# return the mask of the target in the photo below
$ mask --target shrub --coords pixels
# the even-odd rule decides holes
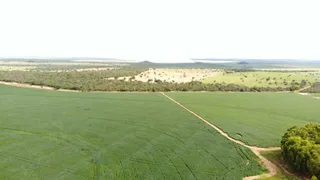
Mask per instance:
[[[141,72],[145,69],[122,68],[120,69],[101,71],[83,71],[79,72],[75,71],[50,72],[34,71],[0,71],[0,80],[9,82],[26,83],[43,86],[49,86],[58,89],[71,89],[83,91],[156,91],[182,91],[186,89],[189,91],[243,91],[247,92],[252,91],[256,92],[267,91],[280,91],[289,90],[289,88],[252,87],[252,88],[242,85],[232,84],[228,84],[224,82],[220,83],[215,81],[211,84],[205,84],[199,81],[195,81],[184,83],[177,83],[169,78],[165,81],[167,82],[149,78],[148,82],[143,82],[132,79],[139,74],[142,75]],[[117,80],[108,79],[111,77],[119,77]],[[120,77],[125,77],[127,81]]]
[[[299,128],[295,126],[287,130],[287,131],[282,138],[281,145],[282,150],[282,154],[288,165],[292,167],[296,171],[300,173],[310,175],[314,175],[319,178],[320,176],[320,124],[308,124],[304,127]]]
[[[291,86],[289,89],[291,90],[289,91],[294,91],[299,90],[299,87],[295,85]]]

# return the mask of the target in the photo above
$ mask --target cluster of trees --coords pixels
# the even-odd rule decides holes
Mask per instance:
[[[282,138],[281,144],[283,157],[289,165],[297,172],[309,175],[313,175],[316,177],[320,178],[320,124],[307,124],[306,126],[299,128],[295,126],[287,130],[286,134]]]
[[[261,87],[247,87],[243,85],[230,84],[220,83],[206,84],[196,81],[185,83],[177,83],[163,82],[159,80],[152,82],[146,82],[134,81],[134,76],[146,70],[145,69],[127,68],[123,68],[105,71],[69,71],[55,72],[33,71],[0,71],[0,80],[2,81],[24,83],[43,86],[49,86],[58,89],[67,89],[85,91],[149,91],[153,92],[164,91],[231,91],[250,92],[273,91],[287,91],[291,88],[285,88],[277,87],[279,88]],[[116,77],[122,77],[124,76],[132,76],[128,81],[120,80]],[[116,80],[109,80],[107,79],[114,76]]]
[[[309,88],[302,91],[302,92],[313,93],[320,93],[320,82],[315,82],[317,83],[311,84],[313,85]]]

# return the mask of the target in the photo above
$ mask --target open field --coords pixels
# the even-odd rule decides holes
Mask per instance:
[[[206,78],[201,82],[206,83],[212,83],[241,84],[250,87],[286,87],[291,86],[293,82],[301,83],[302,79],[310,83],[312,83],[318,80],[320,80],[320,74],[316,73],[308,72],[290,73],[282,72],[238,72],[236,73],[220,73],[219,75],[211,77]]]
[[[162,68],[157,69],[153,68],[150,68],[150,69],[137,75],[132,79],[132,77],[131,76],[123,77],[118,77],[119,80],[126,80],[124,81],[134,80],[144,82],[154,82],[158,80],[165,82],[180,83],[184,83],[194,81],[198,81],[202,80],[207,77],[211,77],[217,75],[218,71],[219,70],[213,69],[196,69],[190,68],[190,69]],[[110,79],[116,79],[114,78],[107,78]]]
[[[35,61],[0,61],[0,70],[20,70],[22,71],[31,70],[48,71],[77,70],[81,71],[86,70],[105,70],[122,67],[127,66],[128,66],[128,64],[120,63],[116,63],[88,62],[55,62],[45,61],[41,62]]]
[[[280,146],[280,140],[286,129],[295,125],[300,126],[310,122],[319,123],[320,121],[319,117],[320,101],[310,96],[303,96],[292,93],[165,93],[168,95],[203,117],[207,120],[221,128],[232,137],[252,145],[256,145],[260,147],[269,147]]]
[[[35,66],[0,66],[0,71],[25,71],[32,70],[38,68]]]
[[[26,66],[31,66],[48,65],[68,65],[85,66],[90,66],[94,65],[103,66],[125,65],[129,65],[128,64],[120,63],[110,63],[92,62],[59,62],[51,61],[41,62],[33,61],[35,62],[27,61],[0,61],[0,65],[3,66],[13,66],[17,65]]]
[[[308,71],[311,72],[309,71],[316,72],[320,72],[320,68],[318,67],[314,68],[310,67],[303,68],[299,67],[295,67],[290,68],[253,68],[253,70],[260,71],[275,71],[280,72],[278,71],[291,72],[293,71],[298,72],[304,72]]]
[[[0,154],[1,158],[0,165],[0,179],[224,179],[241,179],[245,176],[259,174],[263,171],[257,161],[257,157],[248,149],[229,141],[213,129],[160,94],[156,93],[135,93],[131,94],[121,93],[73,93],[19,88],[0,85]]]

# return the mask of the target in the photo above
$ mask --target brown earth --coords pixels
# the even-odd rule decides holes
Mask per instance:
[[[171,69],[167,68],[159,69],[150,68],[150,69],[139,74],[135,76],[134,81],[149,82],[153,82],[156,80],[160,80],[164,82],[181,83],[185,83],[193,81],[200,81],[204,79],[205,78],[215,76],[219,73],[218,70],[214,69]],[[125,77],[118,77],[119,80],[123,80],[128,81],[130,80],[131,76],[127,76]],[[111,78],[107,78],[108,80],[112,80],[116,79],[112,77]]]

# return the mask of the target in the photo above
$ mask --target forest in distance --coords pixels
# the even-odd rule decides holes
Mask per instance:
[[[319,123],[318,117],[319,95],[320,69],[312,67],[301,67],[297,68],[265,66],[253,67],[247,63],[226,65],[223,69],[214,65],[206,67],[204,63],[182,64],[157,64],[145,62],[139,64],[75,62],[10,62],[0,62],[0,95],[3,100],[0,105],[4,112],[3,136],[11,137],[3,142],[7,148],[11,140],[41,138],[65,142],[79,142],[75,144],[69,144],[68,148],[80,147],[80,151],[71,158],[69,162],[82,158],[81,162],[75,164],[75,169],[69,169],[73,173],[62,175],[71,179],[95,179],[100,176],[106,179],[124,179],[130,177],[137,179],[148,179],[162,176],[168,179],[172,176],[186,179],[190,175],[198,179],[212,179],[224,177],[234,179],[245,179],[257,176],[264,180],[285,179],[295,180],[302,176],[315,179],[319,177],[318,164],[314,163],[319,156],[310,155],[316,153],[318,138],[315,139],[316,146],[309,146],[306,142],[295,141],[302,146],[291,145],[291,140],[286,143],[290,150],[286,151],[280,145],[281,136],[293,125],[300,127],[308,123]],[[204,125],[197,121],[203,120],[208,126],[207,142],[202,145],[206,146],[212,143],[212,147],[203,147],[202,159],[209,159],[206,166],[193,152],[194,148],[199,148],[198,140],[185,140],[197,133],[197,138],[203,139],[204,132],[191,130],[185,133],[186,126],[175,125],[171,123],[187,122],[190,117],[196,120],[192,120],[193,124]],[[116,153],[111,156],[126,159],[133,151],[137,156],[129,156],[140,166],[133,166],[128,160],[125,169],[119,169],[119,164],[106,156],[92,155],[97,147],[104,149],[107,144],[106,152]],[[130,139],[117,140],[117,131],[105,134],[105,127],[115,127],[132,132],[131,128],[136,128],[138,133],[130,135]],[[79,130],[80,137],[61,133],[59,128],[65,127],[61,123],[85,126]],[[145,168],[144,163],[153,163],[152,168],[162,165],[162,159],[166,159],[165,165],[171,164],[177,168],[166,166],[166,174],[154,169],[150,172]],[[228,140],[222,138],[223,145],[216,146],[216,142],[209,138],[213,132],[219,133],[235,143],[230,149]],[[190,146],[187,154],[179,149],[167,149],[166,142],[177,141],[169,144],[171,146],[177,142]],[[140,148],[150,149],[151,145],[159,149],[160,153],[151,149],[153,160],[142,158]],[[11,168],[1,169],[4,173],[0,178],[12,177],[9,169],[16,167],[21,168],[17,160],[11,160],[9,164]],[[27,167],[28,175],[17,173],[20,177],[45,176],[41,169],[36,170],[37,175],[33,173]],[[155,135],[151,144],[141,145],[145,142],[143,137],[151,132]],[[128,145],[125,152],[109,151],[121,144]],[[226,149],[230,150],[226,156],[233,155],[237,162],[236,164],[223,155]],[[151,126],[156,123],[170,123],[162,126],[161,132]],[[13,151],[3,150],[7,159],[15,156]],[[105,144],[97,144],[92,135],[96,131],[95,137],[102,141],[107,140]],[[159,111],[160,106],[163,110],[163,115],[157,117],[150,115]],[[50,135],[42,134],[48,125],[50,121]],[[304,150],[305,154],[295,153],[296,147]],[[176,133],[177,127],[187,136],[179,137],[182,133]],[[55,160],[46,156],[49,164],[54,164]],[[40,119],[47,119],[47,122],[33,124]],[[131,167],[136,167],[144,173],[140,174]],[[306,132],[302,131],[293,137],[300,135],[306,136]],[[51,147],[63,151],[58,144]],[[300,161],[303,166],[303,172],[298,165]],[[147,119],[145,115],[146,111],[151,112]],[[313,157],[311,162],[303,157]],[[141,126],[145,121],[152,124]],[[66,112],[65,116],[55,112]],[[27,153],[26,158],[34,157]],[[158,155],[165,157],[157,160]],[[70,132],[79,128],[73,127]],[[36,155],[35,159],[43,158]],[[18,109],[20,113],[13,113]],[[161,120],[166,117],[167,122]],[[84,133],[83,128],[89,131]],[[60,162],[65,159],[61,156]],[[183,166],[180,160],[185,161]],[[173,118],[171,114],[178,115]],[[271,167],[268,163],[276,165]],[[174,160],[170,156],[178,158]],[[308,133],[312,136],[313,132]]]
[[[251,92],[261,92],[268,91],[272,92],[277,91],[294,91],[304,87],[306,84],[303,82],[297,82],[286,87],[249,87],[241,84],[227,83],[224,82],[220,83],[203,83],[199,81],[195,81],[183,83],[177,83],[167,82],[156,79],[152,79],[153,83],[147,82],[135,81],[135,76],[140,73],[145,71],[145,68],[122,67],[122,68],[100,71],[41,71],[0,71],[0,81],[11,82],[24,83],[33,85],[46,86],[52,87],[56,89],[66,89],[82,91],[146,91],[150,92],[169,91],[228,91]],[[124,76],[130,77],[128,81],[126,81],[116,78]],[[115,80],[109,80],[113,76]],[[246,70],[238,70],[242,72]]]

